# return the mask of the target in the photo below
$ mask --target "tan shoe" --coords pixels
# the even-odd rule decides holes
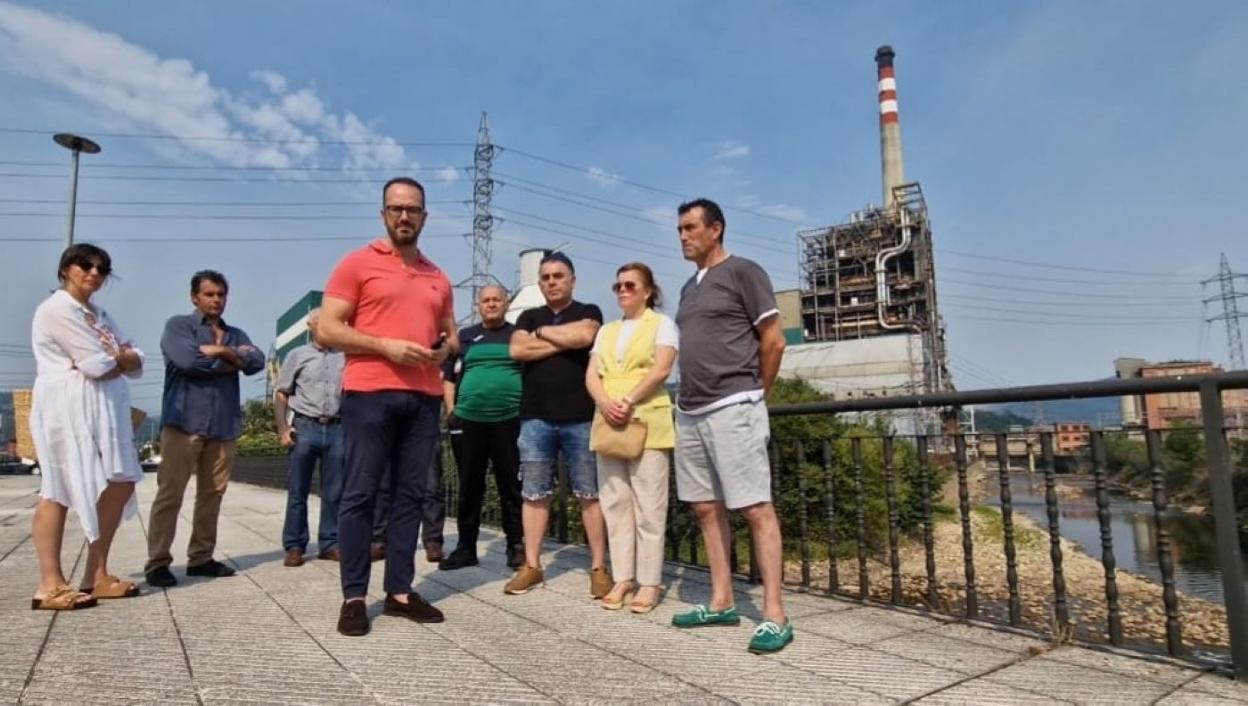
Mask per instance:
[[[607,610],[619,610],[632,600],[636,590],[636,585],[632,580],[621,582],[612,587],[611,591],[602,598],[600,603],[601,607]]]
[[[519,595],[527,593],[533,588],[539,585],[544,585],[544,575],[542,569],[526,565],[517,570],[514,576],[504,587],[504,593],[512,595]]]
[[[600,599],[608,594],[614,585],[614,581],[608,569],[604,567],[591,569],[590,574],[590,592],[593,599]]]

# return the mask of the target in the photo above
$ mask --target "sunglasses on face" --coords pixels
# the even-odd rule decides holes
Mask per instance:
[[[616,294],[619,294],[622,290],[630,293],[637,291],[639,287],[636,282],[628,281],[616,282],[611,285],[611,291]]]
[[[73,263],[85,272],[89,272],[94,270],[101,276],[105,277],[109,276],[111,269],[108,265],[99,262],[88,260]]]

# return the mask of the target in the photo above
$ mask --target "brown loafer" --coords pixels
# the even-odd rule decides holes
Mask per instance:
[[[340,551],[336,546],[327,550],[321,552],[316,556],[320,560],[324,560],[336,562],[340,562],[341,558]]]
[[[595,599],[600,599],[608,594],[612,588],[614,584],[612,577],[608,569],[604,567],[590,569],[590,589],[591,597]]]
[[[427,560],[431,563],[437,563],[441,561],[445,558],[441,544],[429,544],[425,546]]]
[[[435,607],[430,604],[414,591],[408,594],[408,602],[404,603],[400,601],[392,595],[387,593],[382,614],[403,617],[418,623],[439,623],[444,621],[443,613]]]
[[[293,548],[286,551],[285,557],[283,563],[284,567],[298,567],[304,565],[303,551],[297,548]]]

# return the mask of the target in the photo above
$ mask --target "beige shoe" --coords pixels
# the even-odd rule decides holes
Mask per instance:
[[[612,587],[612,590],[602,598],[600,603],[601,607],[607,610],[619,610],[632,600],[636,590],[636,585],[632,580],[622,582]]]
[[[603,567],[590,570],[590,589],[591,597],[595,599],[600,599],[608,594],[614,585],[614,581],[608,569]]]
[[[526,565],[518,569],[512,579],[505,585],[504,590],[505,594],[516,595],[525,594],[533,588],[539,585],[544,585],[544,572],[539,568]]]

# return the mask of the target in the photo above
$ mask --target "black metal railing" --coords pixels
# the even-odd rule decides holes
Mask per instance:
[[[1239,525],[1221,392],[1248,388],[1248,371],[1214,375],[1122,380],[785,405],[770,408],[775,437],[770,448],[775,496],[785,538],[786,580],[797,589],[1002,623],[1048,633],[1057,641],[1076,639],[1144,650],[1161,649],[1173,656],[1225,664],[1241,678],[1248,678],[1248,607],[1245,600],[1244,555],[1248,545]],[[1176,584],[1175,550],[1167,521],[1172,515],[1167,483],[1166,442],[1175,432],[1158,429],[1091,430],[1074,463],[1083,465],[1075,475],[1060,472],[1053,428],[1006,433],[968,433],[950,428],[906,435],[890,433],[886,422],[862,423],[868,412],[907,413],[916,410],[953,410],[973,405],[1083,398],[1132,396],[1197,391],[1202,408],[1203,464],[1215,528],[1216,562],[1221,574],[1220,605],[1181,594]],[[1112,514],[1118,480],[1106,450],[1128,443],[1144,457],[1151,535],[1139,540],[1155,559],[1155,582],[1119,569]],[[673,479],[667,539],[668,559],[698,565],[706,563],[697,523],[676,499]],[[1089,518],[1095,517],[1096,532],[1076,547],[1062,534],[1068,478],[1087,484]],[[578,513],[561,473],[549,533],[557,541],[583,540]],[[785,436],[777,432],[786,417],[847,418],[827,437]],[[741,576],[758,579],[746,525],[734,516],[730,564]],[[1024,446],[1036,472],[1013,471],[1012,444]],[[1035,503],[1019,514],[1014,486],[1035,487]],[[447,452],[448,511],[454,512],[454,467]],[[1185,640],[1184,616],[1189,607],[1198,614],[1199,624]],[[486,501],[485,522],[498,521],[492,490]],[[1241,495],[1248,486],[1248,469],[1241,469]],[[1093,589],[1089,589],[1088,565],[1096,569]]]

